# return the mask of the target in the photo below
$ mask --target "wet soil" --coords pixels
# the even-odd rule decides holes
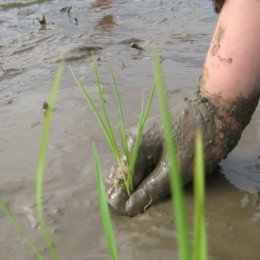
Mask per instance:
[[[98,99],[94,76],[91,66],[91,49],[96,53],[105,97],[114,124],[117,120],[116,107],[110,73],[110,64],[114,68],[126,112],[127,127],[135,125],[138,120],[142,92],[149,93],[153,79],[150,45],[155,44],[161,57],[172,107],[197,85],[204,59],[217,18],[212,9],[212,2],[207,0],[183,1],[157,1],[153,0],[135,1],[114,1],[108,4],[90,1],[60,1],[56,0],[10,8],[0,8],[0,144],[0,199],[5,202],[19,220],[25,227],[32,239],[46,255],[50,259],[39,231],[39,226],[35,210],[35,181],[38,149],[44,115],[43,104],[48,98],[53,79],[61,56],[65,58],[67,65],[71,65],[97,103]],[[100,217],[91,147],[94,140],[101,157],[104,179],[108,174],[109,170],[114,161],[101,129],[73,80],[67,68],[63,76],[62,84],[53,118],[44,179],[44,205],[47,223],[61,259],[109,259]],[[260,217],[259,195],[260,187],[260,111],[259,105],[251,121],[244,132],[238,145],[221,165],[217,172],[207,181],[206,194],[206,218],[210,259],[259,259]],[[173,222],[170,202],[166,201],[152,207],[144,214],[131,218],[113,215],[113,221],[120,259],[177,259],[176,240],[176,232]],[[0,213],[0,259],[35,259],[25,243],[2,213]],[[186,195],[188,216],[192,216],[193,206],[192,187],[186,187]],[[35,18],[41,18],[45,15],[47,24],[43,27]],[[155,98],[151,113],[158,114],[158,106]],[[69,13],[59,11],[63,8],[72,6]],[[143,51],[131,47],[131,43],[136,43]],[[4,0],[0,4],[16,2]],[[192,225],[192,217],[188,220]]]

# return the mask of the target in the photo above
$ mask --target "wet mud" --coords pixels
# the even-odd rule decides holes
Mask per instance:
[[[68,57],[65,65],[71,65],[99,108],[100,109],[91,62],[87,47],[96,48],[97,62],[105,98],[112,121],[115,126],[118,117],[109,65],[113,65],[125,109],[128,130],[138,122],[142,92],[149,93],[153,79],[150,45],[155,44],[161,57],[171,105],[175,106],[197,87],[203,63],[216,22],[217,17],[212,10],[212,3],[206,0],[184,1],[177,2],[148,0],[140,1],[97,1],[66,1],[42,1],[38,4],[34,1],[23,1],[29,5],[19,7],[14,4],[7,8],[0,5],[0,34],[1,38],[0,59],[0,109],[0,199],[5,202],[43,253],[50,259],[39,229],[35,206],[35,182],[39,144],[44,114],[42,106],[48,99],[53,79],[61,56]],[[92,152],[92,142],[95,141],[101,159],[104,179],[107,177],[114,160],[101,129],[73,80],[67,68],[63,75],[62,85],[54,112],[47,154],[44,181],[43,202],[47,225],[61,259],[109,259],[100,217]],[[210,259],[259,259],[260,215],[259,201],[260,179],[260,119],[258,106],[249,125],[245,129],[237,146],[220,165],[219,169],[207,179],[206,194],[206,219]],[[171,204],[167,199],[133,218],[125,217],[112,213],[113,224],[117,241],[119,259],[177,259],[176,230],[173,222]],[[10,260],[21,259],[35,259],[25,243],[5,216],[0,211],[0,259]],[[187,185],[185,195],[190,227],[192,227],[193,201],[192,187]],[[151,117],[158,115],[158,105],[156,97],[151,111]],[[41,18],[45,15],[47,22],[44,30],[36,19]],[[137,43],[143,50],[140,54],[138,49],[131,48],[131,43]],[[69,15],[59,10],[72,5]],[[3,0],[1,4],[11,3],[11,1]],[[77,17],[78,25],[74,24]]]

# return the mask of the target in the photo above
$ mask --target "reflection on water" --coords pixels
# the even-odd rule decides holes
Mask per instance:
[[[141,92],[149,92],[153,80],[150,48],[151,44],[156,44],[161,58],[172,106],[197,84],[203,62],[217,17],[212,10],[211,1],[205,0],[158,1],[154,0],[132,1],[105,1],[55,0],[51,1],[1,1],[0,8],[0,159],[0,199],[4,200],[26,228],[30,236],[45,251],[35,215],[34,186],[39,141],[43,117],[42,104],[47,100],[54,75],[61,57],[65,59],[67,65],[71,65],[96,102],[98,101],[95,85],[95,77],[92,70],[90,52],[95,51],[105,98],[111,115],[112,121],[116,122],[115,103],[110,72],[110,64],[114,68],[126,113],[127,126],[135,124],[138,120]],[[112,157],[94,118],[75,85],[67,69],[63,76],[62,86],[54,115],[45,174],[44,197],[45,212],[48,224],[61,259],[109,259],[99,214],[94,171],[92,162],[91,143],[95,141],[101,156],[105,176],[112,163]],[[238,146],[225,161],[221,163],[222,170],[208,180],[206,213],[210,259],[258,259],[259,255],[259,220],[260,208],[255,203],[260,187],[259,171],[260,159],[260,117],[258,108],[249,127],[245,131]],[[132,218],[113,216],[120,259],[173,259],[176,255],[176,232],[174,231],[169,200],[153,207],[145,214]],[[0,212],[0,259],[34,259],[31,253],[2,214]],[[192,217],[193,203],[192,189],[187,187],[186,194],[188,215]],[[44,30],[37,20],[45,15],[47,24]],[[130,45],[135,42],[144,50],[140,53]],[[158,113],[156,99],[151,113]]]
[[[106,15],[98,22],[98,26],[99,26],[104,30],[109,29],[107,28],[112,28],[115,24],[116,26],[116,22],[113,16],[111,15]]]

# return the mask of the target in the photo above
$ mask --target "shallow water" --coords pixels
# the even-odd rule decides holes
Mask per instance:
[[[114,122],[116,122],[115,105],[109,66],[113,65],[126,111],[128,127],[137,123],[141,94],[150,90],[153,78],[150,49],[151,43],[156,46],[161,57],[172,105],[188,91],[197,85],[203,62],[217,18],[208,0],[183,1],[157,1],[153,0],[133,1],[115,1],[107,5],[98,5],[91,1],[60,1],[56,0],[17,8],[0,9],[0,143],[0,199],[4,201],[27,230],[34,241],[50,259],[41,237],[35,211],[35,177],[39,144],[43,118],[42,104],[48,97],[60,56],[64,56],[67,64],[73,67],[96,101],[97,97],[92,69],[89,49],[95,49],[106,100]],[[104,178],[114,160],[99,126],[72,79],[70,72],[66,69],[63,76],[62,87],[59,93],[57,107],[54,114],[44,179],[44,205],[48,226],[61,259],[109,259],[100,219],[91,147],[95,140],[102,162]],[[219,172],[207,180],[206,218],[210,259],[259,259],[260,215],[258,196],[260,189],[260,115],[258,108],[250,124],[244,132],[239,144],[226,160],[222,162]],[[144,214],[131,218],[113,215],[113,220],[120,259],[177,259],[176,242],[176,232],[173,226],[170,201],[166,201],[151,208]],[[35,259],[25,243],[2,213],[0,213],[0,259]],[[191,187],[187,187],[186,195],[188,212],[191,217],[193,199]],[[46,14],[47,26],[40,26],[35,17],[41,18],[42,14]],[[134,40],[145,50],[141,53],[129,46]],[[69,15],[59,10],[67,6],[73,6]],[[151,114],[157,114],[157,104],[155,99]],[[12,3],[15,1],[1,1],[1,3]],[[34,1],[22,1],[28,3]]]

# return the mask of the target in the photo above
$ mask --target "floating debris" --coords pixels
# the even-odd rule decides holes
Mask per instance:
[[[48,115],[47,114],[47,112],[49,108],[49,104],[45,101],[44,100],[42,107],[42,108],[44,111],[44,116]]]
[[[66,14],[70,15],[70,12],[72,8],[72,6],[67,6],[69,7],[64,7],[60,9],[60,12],[63,13],[68,13]]]
[[[141,51],[145,50],[136,43],[137,42],[132,42],[130,45],[131,47],[136,49],[140,51]]]
[[[42,19],[36,18],[41,25],[46,25],[47,24],[46,19],[44,14],[42,17]]]

